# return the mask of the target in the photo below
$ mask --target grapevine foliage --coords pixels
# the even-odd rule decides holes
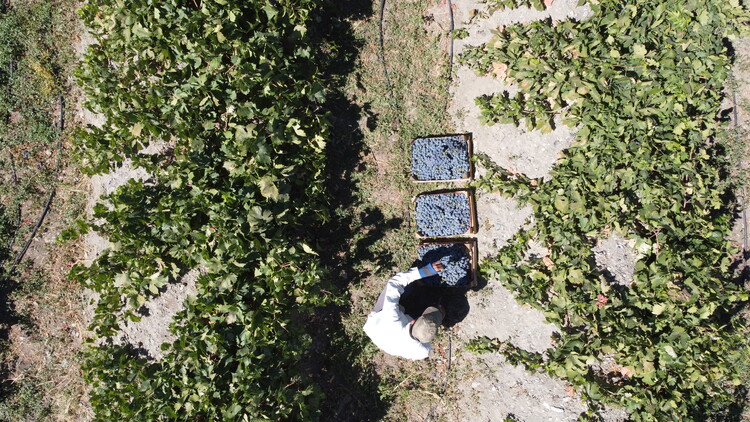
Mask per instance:
[[[411,172],[417,180],[447,180],[464,178],[470,169],[467,143],[460,135],[434,138],[416,138],[412,144],[412,153]]]
[[[486,123],[506,122],[544,131],[552,129],[558,114],[565,124],[579,127],[576,144],[565,152],[546,182],[519,177],[493,165],[477,187],[511,194],[534,208],[536,226],[517,235],[498,255],[481,266],[487,278],[499,279],[518,294],[518,299],[542,310],[549,321],[560,325],[561,335],[546,356],[532,356],[485,339],[477,340],[477,349],[502,350],[516,361],[561,377],[575,385],[592,406],[583,419],[597,419],[597,402],[623,405],[632,420],[702,420],[734,404],[742,390],[740,379],[729,362],[746,349],[737,318],[730,318],[748,299],[747,291],[731,280],[730,261],[735,251],[727,240],[733,213],[728,201],[731,186],[723,179],[727,163],[721,145],[713,140],[722,126],[715,120],[722,101],[722,91],[732,63],[726,40],[748,24],[748,14],[737,1],[602,0],[589,2],[594,15],[584,21],[546,21],[504,27],[488,44],[467,51],[461,59],[486,75],[498,64],[508,65],[510,79],[519,85],[519,93],[484,96],[478,99]],[[630,288],[610,286],[596,266],[592,251],[597,241],[614,230],[635,241],[637,257],[635,280]],[[530,239],[542,242],[550,252],[544,259],[526,258],[525,250]],[[594,369],[605,356],[617,362],[613,372],[601,373]]]
[[[423,236],[450,236],[464,234],[469,230],[471,223],[469,196],[465,193],[453,193],[431,194],[423,194],[417,197],[415,209],[417,229],[418,233]]]
[[[546,9],[548,4],[553,2],[549,0],[486,0],[487,5],[488,4],[490,11],[500,10],[511,9],[522,7],[533,8],[541,11]]]
[[[425,282],[429,284],[439,284],[457,287],[467,285],[471,280],[471,260],[468,250],[465,245],[458,243],[451,244],[429,244],[418,246],[418,257],[421,266],[440,261],[445,269],[436,275],[426,278]]]
[[[91,328],[104,340],[118,334],[118,315],[138,320],[135,310],[192,267],[203,268],[196,299],[186,305],[172,328],[178,339],[165,347],[165,358],[158,362],[142,361],[127,347],[94,342],[87,353],[86,375],[91,384],[91,402],[98,420],[311,420],[316,413],[320,392],[299,365],[311,342],[301,324],[317,306],[330,301],[321,291],[325,277],[309,237],[309,228],[327,219],[323,155],[328,124],[318,105],[325,99],[307,33],[310,10],[317,6],[314,1],[135,1],[96,0],[87,2],[80,13],[98,42],[90,48],[78,74],[92,109],[106,116],[106,124],[79,133],[79,153],[91,174],[109,171],[128,159],[152,174],[147,181],[130,181],[95,207],[93,227],[115,244],[89,267],[75,266],[71,275],[100,296]],[[161,152],[148,155],[140,151],[149,146]]]

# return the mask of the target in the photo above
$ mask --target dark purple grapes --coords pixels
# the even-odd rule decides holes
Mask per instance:
[[[464,193],[446,193],[442,194],[431,194],[418,196],[416,200],[416,218],[417,230],[420,235],[431,237],[452,236],[466,233],[470,227],[470,208],[468,195]]]
[[[428,277],[424,279],[427,284],[440,284],[457,287],[467,285],[471,279],[471,259],[467,248],[464,244],[458,243],[451,244],[432,244],[419,246],[418,251],[419,267],[439,261],[442,263],[445,269],[434,276]]]
[[[416,138],[412,145],[412,160],[411,169],[412,173],[417,180],[446,180],[464,178],[470,169],[467,143],[461,136],[449,136],[437,138]]]

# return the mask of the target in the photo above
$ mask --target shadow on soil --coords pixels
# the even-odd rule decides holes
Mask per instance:
[[[13,373],[17,371],[23,372],[31,364],[27,362],[20,364],[10,346],[11,327],[17,326],[27,335],[36,331],[38,327],[29,315],[16,308],[16,302],[18,294],[27,295],[29,291],[42,291],[42,279],[40,274],[32,272],[23,262],[18,271],[8,274],[5,267],[0,265],[0,420],[47,420],[51,410],[45,398],[40,396],[40,392],[35,382],[24,378],[12,379]],[[0,263],[7,259],[12,259],[7,249],[0,252]],[[19,271],[27,275],[22,280],[19,276]],[[7,267],[11,264],[6,261]]]
[[[331,221],[325,226],[318,228],[318,249],[328,251],[320,256],[323,264],[331,270],[332,281],[342,297],[353,284],[372,275],[362,264],[366,262],[374,267],[391,268],[396,265],[396,251],[375,251],[374,245],[405,222],[400,218],[387,218],[379,209],[364,206],[361,197],[362,174],[368,170],[360,157],[370,152],[362,130],[374,131],[381,123],[368,106],[352,103],[346,92],[347,80],[358,72],[356,66],[362,48],[366,47],[362,40],[355,37],[351,22],[374,17],[379,12],[371,0],[356,0],[346,1],[326,0],[315,22],[314,34],[319,39],[320,59],[329,89],[325,109],[332,124],[332,133],[328,140],[327,158],[328,188],[331,195]],[[375,349],[359,327],[346,327],[342,322],[350,312],[347,299],[344,304],[329,306],[316,314],[308,326],[314,342],[306,365],[325,395],[321,407],[321,421],[381,421],[389,409],[390,403],[382,398],[380,389],[383,384],[369,356]],[[464,319],[469,309],[465,289],[429,287],[416,285],[412,295],[401,300],[408,313],[419,315],[425,307],[439,303],[446,307],[447,313],[443,326],[451,326]]]
[[[409,286],[402,297],[400,303],[405,309],[405,313],[415,319],[421,316],[422,312],[429,306],[444,307],[446,313],[442,322],[442,326],[447,328],[455,325],[460,322],[468,315],[470,308],[466,295],[468,288],[441,286],[430,286],[417,281]]]
[[[10,241],[16,234],[16,226],[12,223],[12,219],[6,212],[6,208],[0,203],[0,242],[3,242],[0,246],[0,354],[5,354],[9,337],[9,330],[11,326],[20,323],[30,324],[30,322],[17,313],[12,294],[21,287],[17,280],[6,273],[6,267],[10,267],[13,258],[12,251],[9,245]],[[11,367],[3,360],[0,364],[0,403],[4,403],[9,396],[16,390],[13,383],[9,378]]]
[[[321,61],[328,86],[326,111],[332,124],[332,133],[328,140],[327,167],[332,214],[330,223],[319,229],[319,248],[328,252],[320,255],[324,265],[331,270],[332,281],[341,295],[348,290],[350,284],[369,275],[361,266],[361,262],[368,261],[387,267],[393,264],[393,255],[385,254],[373,256],[370,250],[372,245],[402,223],[401,219],[386,218],[377,208],[361,208],[357,174],[366,169],[360,158],[367,148],[359,121],[373,131],[379,122],[367,107],[358,106],[348,99],[345,90],[346,79],[354,72],[363,42],[356,38],[350,22],[374,16],[373,3],[369,0],[336,1],[326,0],[315,20],[314,34],[319,38]],[[319,312],[309,325],[313,340],[309,365],[317,384],[325,394],[321,407],[321,421],[380,421],[388,410],[388,403],[383,401],[378,391],[380,380],[372,364],[364,358],[368,340],[362,333],[348,334],[341,318],[350,312],[348,305],[332,305]]]
[[[18,283],[4,276],[4,274],[0,273],[0,283],[2,287],[0,287],[0,353],[5,353],[7,347],[6,343],[9,337],[9,327],[18,323],[19,318],[15,311],[15,307],[10,297],[13,291],[18,288]],[[3,403],[15,390],[13,383],[9,378],[10,372],[10,367],[4,363],[0,367],[0,403]]]

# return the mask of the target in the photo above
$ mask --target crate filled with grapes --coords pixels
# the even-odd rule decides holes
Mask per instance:
[[[476,233],[477,226],[474,196],[470,189],[459,189],[457,190],[446,190],[422,193],[414,199],[417,234],[420,238],[458,236]]]
[[[473,177],[472,148],[471,134],[456,134],[454,135],[446,135],[415,138],[411,144],[411,172],[413,180],[419,182],[430,182],[441,181],[445,182],[458,181],[468,181]]]
[[[457,287],[474,287],[477,283],[477,248],[475,239],[467,239],[463,240],[434,242],[422,242],[417,249],[418,258],[420,267],[429,263],[441,262],[445,268],[436,275],[423,279],[424,284]]]

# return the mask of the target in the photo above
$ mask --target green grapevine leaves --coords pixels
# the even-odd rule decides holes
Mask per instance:
[[[299,365],[311,342],[301,323],[331,298],[323,293],[325,276],[307,228],[327,219],[323,153],[329,124],[319,105],[325,98],[306,34],[312,2],[222,1],[101,1],[88,2],[80,12],[96,39],[77,74],[92,107],[107,119],[101,128],[89,127],[78,135],[78,153],[90,174],[109,172],[127,161],[148,171],[148,179],[128,182],[97,204],[91,227],[114,243],[91,267],[75,266],[70,275],[100,296],[92,328],[104,342],[93,342],[87,352],[86,375],[92,386],[91,401],[98,420],[153,420],[176,419],[205,420],[312,419],[321,393]],[[121,317],[139,320],[138,308],[192,268],[202,268],[197,295],[177,317],[172,329],[178,340],[162,346],[165,357],[159,362],[145,361],[126,346],[107,345],[106,339],[117,335]]]
[[[579,127],[576,144],[564,153],[546,181],[530,180],[486,162],[487,176],[476,183],[478,188],[511,194],[534,208],[536,226],[518,235],[496,258],[482,264],[486,277],[498,279],[517,292],[519,300],[541,309],[549,321],[560,325],[561,335],[542,358],[487,339],[473,343],[476,351],[497,350],[530,367],[542,369],[575,385],[592,406],[583,419],[597,418],[599,403],[619,404],[629,412],[631,420],[700,420],[734,403],[739,380],[729,362],[743,350],[740,319],[730,318],[749,296],[733,279],[729,265],[735,252],[727,240],[732,214],[725,178],[727,161],[714,137],[722,129],[716,118],[722,99],[722,92],[732,61],[724,39],[740,32],[749,22],[748,12],[737,3],[633,0],[589,2],[594,15],[583,21],[543,21],[498,29],[489,43],[467,50],[460,59],[484,75],[507,67],[507,78],[519,85],[518,95],[503,93],[477,98],[485,123],[509,123],[544,132],[557,122]],[[592,251],[598,240],[614,230],[633,241],[638,258],[633,281],[625,288],[611,285],[596,264]],[[550,250],[546,259],[524,257],[528,239],[536,239]],[[617,363],[609,373],[594,368],[605,356]]]

